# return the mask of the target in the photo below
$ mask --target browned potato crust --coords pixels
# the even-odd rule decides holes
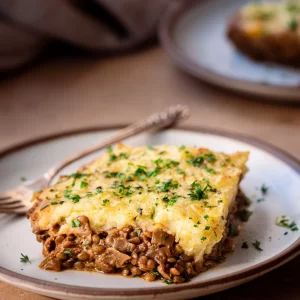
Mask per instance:
[[[228,37],[238,50],[255,60],[262,61],[267,61],[299,67],[300,65],[300,38],[298,34],[291,30],[276,34],[267,34],[254,37],[249,36],[243,29],[241,15],[238,13],[230,20],[227,32]]]

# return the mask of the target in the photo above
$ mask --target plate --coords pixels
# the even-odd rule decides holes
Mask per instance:
[[[106,275],[94,272],[80,272],[76,271],[52,272],[40,270],[38,266],[42,259],[42,245],[37,242],[26,217],[0,215],[0,279],[15,286],[41,294],[61,299],[142,299],[187,299],[227,289],[255,278],[275,268],[297,256],[300,252],[300,231],[293,232],[275,225],[276,215],[300,215],[300,163],[273,147],[249,138],[201,129],[173,129],[153,134],[145,134],[129,139],[125,142],[132,145],[151,145],[164,144],[201,146],[224,152],[251,151],[248,166],[250,170],[242,181],[241,187],[253,201],[250,209],[254,212],[249,221],[245,223],[240,234],[236,239],[236,251],[222,264],[196,277],[189,283],[168,286],[159,281],[148,283],[139,278],[127,278],[117,275]],[[1,176],[0,192],[20,184],[20,177],[36,178],[54,164],[75,152],[79,151],[112,134],[114,129],[94,129],[37,140],[9,150],[1,154],[0,163],[0,172]],[[77,168],[98,156],[102,151],[80,160],[65,169],[61,173],[74,172]],[[265,201],[257,202],[256,199],[261,198],[260,189],[263,183],[269,188]],[[32,263],[26,264],[20,262],[20,253],[28,255]],[[260,241],[263,251],[256,250],[252,245],[256,240]],[[248,241],[249,249],[241,249],[243,241]]]
[[[291,102],[300,102],[300,70],[269,63],[256,62],[248,58],[234,48],[226,36],[227,23],[229,18],[237,11],[249,1],[245,0],[227,0],[225,6],[225,1],[219,0],[192,0],[190,1],[176,1],[172,2],[162,20],[160,28],[160,39],[164,48],[173,60],[177,66],[189,73],[209,83],[232,90],[262,97],[268,100],[285,100]]]

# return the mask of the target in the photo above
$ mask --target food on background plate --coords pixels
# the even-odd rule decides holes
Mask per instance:
[[[242,52],[252,58],[257,60],[274,62],[296,66],[300,66],[300,0],[293,1],[265,2],[252,2],[243,7],[240,11],[236,13],[230,21],[227,34],[232,43]]]
[[[115,149],[108,148],[107,153],[82,168],[76,173],[61,177],[57,183],[34,194],[34,204],[28,213],[33,231],[37,236],[37,240],[43,243],[44,260],[40,265],[41,269],[58,271],[69,269],[96,271],[107,273],[121,273],[125,276],[139,276],[148,281],[163,279],[167,283],[182,283],[222,261],[225,254],[233,251],[234,243],[232,236],[238,235],[239,227],[236,217],[245,204],[245,199],[239,189],[239,184],[247,169],[248,152],[239,152],[232,154],[218,153],[202,148],[171,146],[167,145],[142,147],[134,147],[118,144]]]

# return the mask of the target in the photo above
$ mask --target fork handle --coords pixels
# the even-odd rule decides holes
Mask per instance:
[[[181,105],[176,105],[170,107],[163,111],[155,113],[124,128],[120,130],[112,136],[91,147],[80,152],[70,157],[47,171],[43,176],[48,180],[48,184],[58,172],[75,161],[97,151],[101,150],[109,146],[122,140],[141,133],[152,130],[159,130],[172,125],[180,120],[188,117],[190,113],[188,107]]]

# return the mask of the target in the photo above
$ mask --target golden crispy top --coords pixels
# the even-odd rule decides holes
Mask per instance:
[[[235,197],[241,177],[246,168],[245,164],[248,158],[248,153],[237,153],[230,155],[222,153],[216,153],[203,148],[181,147],[164,145],[151,147],[131,147],[120,144],[114,149],[108,149],[107,153],[76,173],[64,177],[57,183],[43,190],[37,197],[39,203],[30,217],[34,231],[47,230],[57,224],[61,225],[58,233],[71,233],[77,225],[74,221],[78,215],[86,215],[90,220],[91,228],[96,232],[129,225],[151,231],[155,228],[159,227],[174,235],[187,254],[195,256],[196,260],[201,260],[205,253],[210,253],[213,246],[222,239],[229,208]]]

